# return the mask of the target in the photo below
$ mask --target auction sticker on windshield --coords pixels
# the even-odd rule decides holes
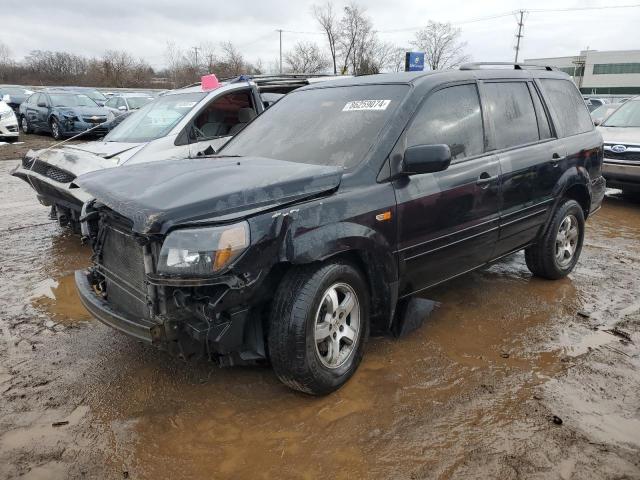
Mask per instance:
[[[346,104],[342,110],[343,111],[352,111],[375,110],[386,110],[391,101],[392,100],[360,100],[356,101],[351,101]]]

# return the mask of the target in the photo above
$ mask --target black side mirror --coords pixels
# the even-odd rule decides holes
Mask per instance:
[[[38,102],[37,106],[40,107],[45,107],[47,106],[45,102]]]
[[[435,145],[418,145],[409,147],[405,151],[403,159],[403,166],[402,170],[404,174],[409,175],[417,174],[432,173],[446,170],[449,166],[452,158],[451,152],[449,146],[445,144],[437,144]]]

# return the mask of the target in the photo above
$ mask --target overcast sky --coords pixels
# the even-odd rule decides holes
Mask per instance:
[[[166,42],[171,40],[184,49],[206,42],[217,43],[230,40],[238,46],[249,62],[261,58],[266,67],[278,57],[278,29],[309,33],[283,33],[283,47],[285,51],[299,40],[316,41],[324,48],[324,39],[310,13],[311,6],[319,1],[250,0],[113,0],[101,1],[73,0],[2,0],[0,23],[0,40],[9,46],[15,59],[21,59],[32,50],[61,50],[97,57],[108,49],[126,50],[157,68],[164,66]],[[368,0],[359,2],[365,6],[381,39],[402,46],[409,45],[417,27],[431,20],[452,22],[462,29],[462,39],[467,42],[467,51],[475,61],[513,61],[516,27],[514,14],[483,21],[472,21],[521,9],[552,9],[633,4],[632,0],[587,1],[544,0],[512,1],[468,1]],[[640,8],[560,12],[530,12],[526,18],[520,59],[578,54],[581,49],[616,50],[639,48]],[[345,3],[335,1],[334,5],[342,7]]]

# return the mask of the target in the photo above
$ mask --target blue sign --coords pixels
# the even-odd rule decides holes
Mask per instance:
[[[424,59],[425,55],[424,52],[406,52],[405,63],[405,71],[424,71]]]

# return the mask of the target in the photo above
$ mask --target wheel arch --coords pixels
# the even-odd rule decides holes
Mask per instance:
[[[365,277],[370,290],[371,308],[371,329],[375,332],[389,331],[398,296],[398,268],[393,249],[387,240],[380,232],[360,224],[341,222],[341,223],[319,228],[298,236],[289,243],[292,248],[288,248],[285,261],[288,266],[283,268],[292,268],[296,265],[334,261],[346,261],[358,268]]]

